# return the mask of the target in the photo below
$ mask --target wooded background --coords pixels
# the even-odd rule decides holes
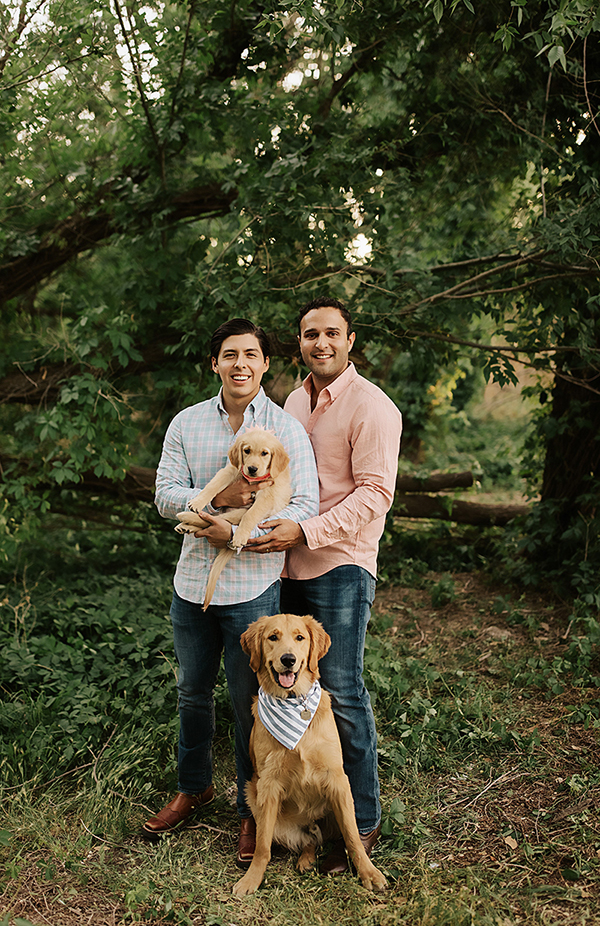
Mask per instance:
[[[99,478],[117,486],[120,523],[137,524],[128,488],[132,467],[155,467],[166,424],[179,409],[216,392],[207,361],[208,337],[217,324],[232,316],[251,317],[273,335],[275,372],[291,384],[301,371],[293,324],[299,306],[321,292],[343,299],[354,313],[360,370],[384,388],[405,414],[405,454],[413,456],[442,392],[461,410],[481,374],[506,384],[528,369],[535,423],[523,463],[535,503],[521,528],[520,549],[538,569],[580,595],[595,595],[600,557],[597,518],[600,435],[599,175],[600,159],[600,12],[592,0],[433,0],[212,2],[9,0],[0,8],[0,294],[2,301],[0,357],[0,551],[10,562],[23,542],[47,530],[52,518],[116,518],[115,502],[96,498]]]

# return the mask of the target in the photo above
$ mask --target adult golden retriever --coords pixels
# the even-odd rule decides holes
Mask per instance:
[[[241,636],[241,646],[250,657],[250,666],[256,672],[262,691],[272,698],[288,700],[289,709],[304,712],[304,722],[310,722],[293,749],[282,744],[264,725],[259,714],[260,693],[253,705],[254,724],[250,741],[250,750],[255,772],[246,789],[248,802],[256,822],[256,850],[248,871],[234,886],[234,894],[242,896],[255,892],[261,883],[271,855],[271,844],[275,842],[301,853],[296,867],[302,872],[314,865],[316,848],[326,838],[341,833],[363,885],[372,889],[384,890],[387,885],[384,875],[371,863],[360,840],[349,782],[343,768],[341,747],[328,693],[322,690],[318,706],[310,720],[307,699],[319,674],[317,661],[328,651],[331,641],[321,624],[310,616],[280,614],[256,620]]]
[[[193,533],[207,526],[208,522],[201,517],[201,512],[218,493],[237,480],[240,474],[254,487],[257,496],[250,507],[231,509],[221,515],[225,520],[238,525],[229,547],[219,551],[210,570],[203,607],[206,611],[214,592],[218,578],[229,560],[245,546],[254,528],[262,521],[280,512],[289,504],[291,493],[288,455],[280,442],[274,434],[263,429],[253,429],[239,435],[229,451],[229,463],[213,477],[199,494],[187,504],[189,510],[176,514],[180,522],[174,529],[181,533]]]

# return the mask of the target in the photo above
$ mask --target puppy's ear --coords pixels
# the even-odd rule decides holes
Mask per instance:
[[[331,638],[324,629],[322,625],[311,616],[304,617],[311,639],[308,665],[310,672],[318,674],[318,662],[329,650],[331,643]]]
[[[282,446],[278,443],[273,450],[272,455],[270,469],[271,476],[275,478],[283,472],[289,464],[289,456]]]
[[[243,651],[250,656],[250,668],[257,673],[261,665],[263,626],[261,618],[251,624],[241,636],[240,641]]]
[[[239,439],[234,442],[234,443],[230,449],[228,454],[231,464],[238,469],[240,469],[242,464],[242,441]]]

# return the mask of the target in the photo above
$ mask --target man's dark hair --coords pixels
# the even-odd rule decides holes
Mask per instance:
[[[319,296],[308,303],[300,309],[297,319],[298,333],[300,335],[300,327],[302,318],[312,310],[322,308],[334,308],[338,310],[346,322],[347,326],[347,336],[353,331],[351,315],[349,311],[341,301],[331,297],[325,296]]]
[[[234,336],[248,334],[254,335],[258,341],[265,359],[270,358],[270,345],[268,336],[262,328],[257,326],[248,319],[238,318],[233,318],[224,323],[217,328],[211,337],[210,350],[210,357],[217,359],[223,342],[229,337]]]

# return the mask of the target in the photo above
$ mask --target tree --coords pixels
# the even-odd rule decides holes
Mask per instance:
[[[209,330],[232,313],[259,318],[277,337],[281,356],[296,369],[291,324],[297,305],[324,288],[350,302],[371,371],[404,407],[409,433],[417,433],[428,411],[427,389],[443,368],[477,364],[502,382],[513,377],[516,362],[553,373],[556,389],[541,408],[540,432],[549,450],[542,493],[560,512],[553,529],[535,535],[551,550],[579,517],[589,526],[597,496],[596,407],[598,355],[598,12],[589,0],[495,2],[386,0],[382,3],[236,2],[96,2],[73,7],[58,0],[12,0],[0,14],[6,42],[0,56],[3,209],[0,290],[4,295],[3,344],[11,344],[0,365],[6,475],[4,490],[11,505],[24,497],[34,511],[56,502],[55,487],[73,483],[85,472],[121,480],[132,462],[152,465],[167,420],[182,404],[205,397],[210,389],[202,364]],[[583,447],[576,469],[561,468],[566,440]],[[392,370],[403,372],[398,386],[388,380]]]

